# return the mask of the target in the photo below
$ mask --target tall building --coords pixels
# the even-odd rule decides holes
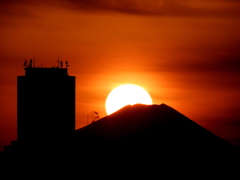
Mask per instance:
[[[49,68],[35,67],[32,66],[32,60],[28,66],[25,60],[25,76],[18,76],[17,79],[17,138],[18,144],[22,147],[24,151],[32,151],[34,149],[45,151],[57,148],[60,149],[66,149],[73,138],[75,131],[75,76],[69,76],[67,70],[68,65],[66,61],[66,68],[63,68],[62,62],[60,62],[61,66]]]

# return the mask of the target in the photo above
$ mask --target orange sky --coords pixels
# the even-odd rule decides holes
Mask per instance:
[[[70,63],[69,74],[76,77],[76,128],[86,125],[87,115],[96,110],[102,118],[106,115],[104,104],[108,94],[113,88],[126,83],[132,83],[141,86],[147,90],[156,104],[164,103],[171,106],[191,119],[221,137],[233,143],[240,145],[240,97],[239,93],[240,85],[240,35],[240,2],[232,0],[215,0],[203,1],[197,0],[185,1],[177,0],[173,1],[137,0],[122,1],[118,0],[107,1],[91,0],[82,0],[78,1],[72,0],[46,0],[39,2],[25,0],[21,1],[0,1],[0,60],[0,142],[0,148],[16,138],[16,77],[24,74],[23,63],[25,59],[30,60],[35,55],[37,64],[47,66],[57,65],[57,57]]]

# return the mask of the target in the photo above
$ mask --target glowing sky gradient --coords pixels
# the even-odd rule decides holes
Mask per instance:
[[[27,0],[0,1],[0,60],[0,148],[16,138],[16,76],[23,75],[24,71],[22,65],[25,59],[30,60],[35,54],[36,64],[49,67],[57,64],[57,57],[60,56],[60,60],[70,62],[69,75],[76,76],[77,81],[76,94],[76,128],[84,127],[87,122],[87,115],[96,110],[102,118],[106,116],[105,107],[105,100],[110,91],[117,86],[130,83],[138,85],[147,90],[153,99],[153,103],[158,104],[164,103],[174,108],[199,124],[221,137],[235,144],[240,145],[240,97],[239,93],[240,87],[240,2],[235,0],[174,0],[170,1],[142,0],[80,0],[44,0],[40,2]]]

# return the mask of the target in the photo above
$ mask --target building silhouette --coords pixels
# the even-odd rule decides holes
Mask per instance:
[[[25,76],[18,76],[17,79],[17,142],[12,142],[12,145],[17,144],[15,148],[8,148],[13,150],[11,151],[28,152],[38,152],[36,151],[46,152],[50,150],[67,150],[71,145],[75,131],[75,76],[69,76],[67,70],[68,65],[66,61],[66,66],[64,69],[61,61],[59,61],[60,66],[51,68],[33,67],[31,59],[29,64],[25,61],[24,65],[25,67]]]

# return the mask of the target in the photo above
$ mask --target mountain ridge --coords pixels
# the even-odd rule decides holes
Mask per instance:
[[[216,176],[216,173],[221,174],[227,171],[238,170],[236,165],[240,160],[238,147],[217,136],[166,104],[156,105],[146,105],[139,104],[126,106],[118,111],[76,131],[76,152],[86,155],[80,159],[83,161],[102,162],[107,162],[110,166],[122,164],[126,167],[135,167],[141,169],[146,169],[150,170],[156,167],[153,162],[163,168],[175,170],[182,169],[190,169],[200,171],[204,168],[204,173],[210,172]],[[215,173],[212,168],[216,169]]]
[[[118,111],[80,129],[76,130],[77,139],[82,136],[94,141],[105,141],[107,142],[112,141],[116,142],[118,141],[124,144],[124,141],[129,141],[141,142],[141,139],[148,139],[148,141],[159,141],[165,144],[165,146],[178,147],[193,148],[197,149],[198,148],[204,151],[224,149],[230,149],[236,147],[225,140],[217,136],[199,125],[182,114],[171,107],[165,104],[155,105],[147,105],[137,104],[135,105],[129,105],[124,107]]]

